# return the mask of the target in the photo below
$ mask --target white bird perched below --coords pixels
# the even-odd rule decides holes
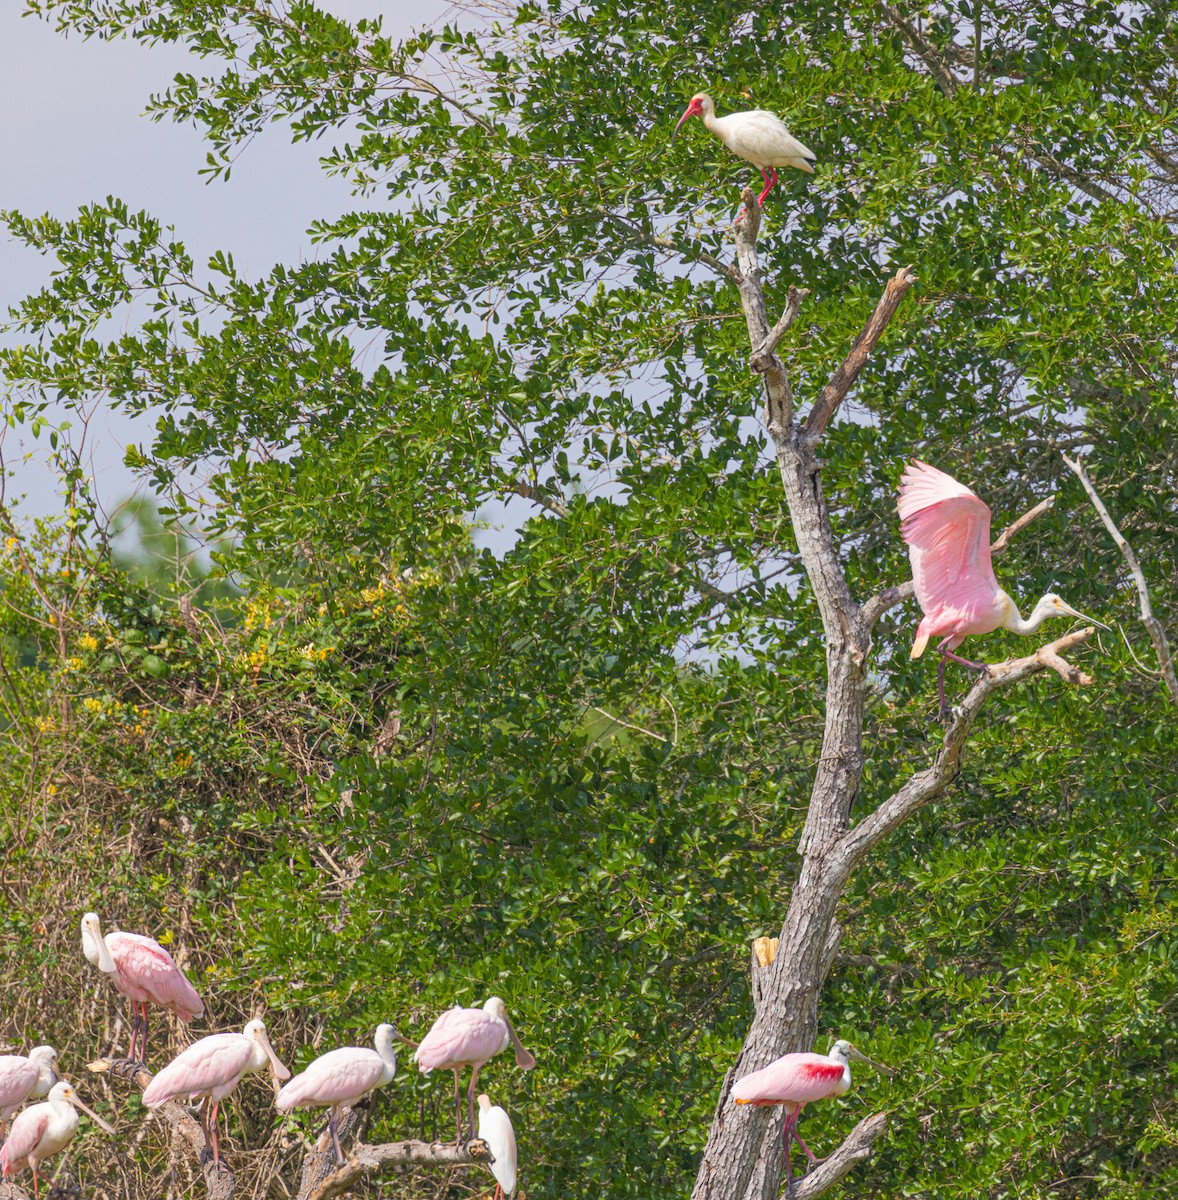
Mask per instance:
[[[0,1172],[5,1179],[27,1166],[32,1169],[35,1195],[39,1198],[38,1165],[61,1150],[71,1141],[79,1126],[78,1108],[84,1111],[107,1133],[114,1133],[114,1129],[82,1102],[69,1082],[61,1080],[52,1087],[45,1102],[31,1106],[18,1115],[0,1152]]]
[[[378,1026],[374,1038],[375,1050],[363,1047],[344,1047],[330,1051],[318,1057],[302,1072],[289,1081],[278,1094],[276,1105],[280,1112],[289,1112],[297,1108],[332,1106],[329,1129],[339,1164],[345,1161],[337,1130],[337,1122],[341,1111],[356,1104],[371,1091],[390,1082],[395,1077],[396,1061],[393,1046],[395,1031],[393,1025],[385,1023]]]
[[[672,142],[680,127],[692,116],[699,115],[706,129],[719,139],[735,156],[754,164],[761,172],[766,185],[757,200],[759,207],[778,180],[776,167],[792,167],[813,174],[816,155],[791,134],[777,115],[766,110],[752,110],[733,113],[723,117],[716,117],[712,99],[707,93],[699,93],[692,97],[687,109],[677,124],[672,135]]]
[[[489,1097],[481,1093],[478,1097],[479,1112],[478,1121],[478,1137],[486,1143],[490,1149],[494,1160],[489,1167],[497,1182],[494,1200],[510,1199],[515,1193],[517,1178],[517,1148],[514,1130],[509,1116],[501,1106],[492,1106]]]

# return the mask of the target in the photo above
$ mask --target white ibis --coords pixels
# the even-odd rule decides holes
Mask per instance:
[[[477,1097],[480,1110],[478,1120],[478,1135],[490,1148],[493,1158],[490,1169],[497,1182],[493,1200],[511,1200],[516,1191],[518,1159],[516,1138],[510,1117],[502,1107],[491,1104],[490,1099],[485,1093]]]
[[[699,115],[706,129],[719,139],[734,155],[754,165],[760,170],[766,185],[756,201],[760,207],[778,179],[776,167],[792,167],[813,174],[816,155],[792,136],[777,114],[764,110],[753,110],[733,113],[723,117],[716,117],[712,99],[707,93],[700,93],[692,97],[688,107],[678,122],[672,135],[672,142],[679,129],[690,117]]]

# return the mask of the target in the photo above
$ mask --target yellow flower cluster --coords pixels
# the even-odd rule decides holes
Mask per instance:
[[[83,707],[88,711],[98,714],[102,713],[104,710],[103,702],[99,699],[94,697],[87,697],[83,699]]]
[[[258,629],[269,630],[273,622],[273,614],[271,608],[271,601],[260,599],[250,601],[247,606],[244,622],[244,626],[247,631]]]
[[[308,643],[299,649],[299,653],[302,658],[312,662],[324,662],[329,655],[335,651],[336,647],[332,646],[318,648],[312,643]]]
[[[262,645],[246,653],[236,656],[235,662],[240,670],[258,670],[266,663],[268,656],[267,646]]]
[[[85,651],[90,652],[96,651],[99,647],[99,641],[94,635],[87,633],[81,636],[78,640],[79,648]]]
[[[67,672],[78,672],[82,670],[84,666],[84,661],[78,657],[71,657],[66,660],[65,668]]]

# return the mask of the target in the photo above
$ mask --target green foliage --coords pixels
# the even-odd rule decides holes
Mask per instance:
[[[905,459],[927,457],[977,488],[1001,526],[1051,491],[1058,500],[998,564],[1021,603],[1048,588],[1123,628],[1086,655],[1092,690],[1041,679],[993,702],[956,791],[896,834],[854,878],[822,1023],[898,1069],[806,1114],[807,1140],[824,1148],[871,1106],[895,1112],[890,1139],[844,1185],[845,1195],[1163,1197],[1178,1184],[1174,828],[1178,742],[1123,564],[1058,453],[1089,445],[1093,478],[1141,558],[1162,619],[1177,610],[1173,67],[1178,37],[1166,11],[1104,4],[934,5],[921,13],[917,53],[877,5],[525,5],[495,26],[430,30],[402,45],[305,4],[40,0],[29,7],[72,33],[187,43],[209,74],[180,76],[150,111],[202,129],[215,179],[265,125],[324,140],[323,167],[350,180],[370,206],[314,228],[320,257],[249,282],[224,253],[198,267],[173,231],[111,197],[67,220],[5,213],[9,233],[57,260],[54,277],[12,314],[24,343],[0,352],[13,421],[45,422],[51,400],[155,414],[153,435],[127,453],[176,516],[218,538],[216,581],[129,568],[104,554],[81,489],[62,527],[8,546],[0,611],[8,749],[0,780],[15,872],[8,994],[30,992],[43,969],[78,972],[73,914],[97,895],[129,929],[175,921],[224,1025],[265,999],[288,1047],[362,1037],[386,1017],[417,1034],[441,1007],[503,994],[541,1067],[527,1078],[497,1061],[487,1082],[518,1118],[528,1196],[679,1197],[690,1186],[719,1083],[748,1023],[747,941],[779,923],[822,729],[823,648],[760,426],[736,290],[722,269],[742,166],[691,122],[671,149],[668,134],[691,92],[707,86],[723,113],[752,103],[778,111],[820,158],[816,177],[784,179],[767,204],[762,245],[771,302],[796,283],[812,293],[781,348],[801,404],[810,403],[861,327],[894,264],[913,262],[920,280],[824,444],[825,485],[855,594],[864,597],[907,576],[891,496]],[[931,665],[907,660],[911,609],[877,631],[862,813],[936,748]],[[404,1073],[378,1104],[375,1137],[448,1129],[448,1088]],[[503,499],[521,533],[500,557],[471,550],[470,515]],[[62,882],[38,866],[58,838],[80,864]],[[11,1018],[21,1033],[47,1021],[24,999]],[[993,660],[1026,645],[996,634],[978,652]],[[54,1037],[89,1055],[88,1032],[53,1026]],[[257,1146],[271,1126],[259,1116],[237,1134]]]

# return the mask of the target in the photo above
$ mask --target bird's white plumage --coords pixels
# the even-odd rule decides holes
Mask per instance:
[[[505,1197],[511,1197],[515,1191],[517,1180],[518,1156],[516,1140],[513,1126],[509,1116],[501,1106],[491,1104],[488,1096],[480,1094],[478,1101],[480,1109],[478,1119],[478,1137],[487,1143],[494,1158],[490,1168]]]
[[[750,110],[719,117],[705,118],[705,124],[725,145],[734,154],[758,167],[795,167],[812,173],[816,155],[792,135],[777,115],[767,110]]]

